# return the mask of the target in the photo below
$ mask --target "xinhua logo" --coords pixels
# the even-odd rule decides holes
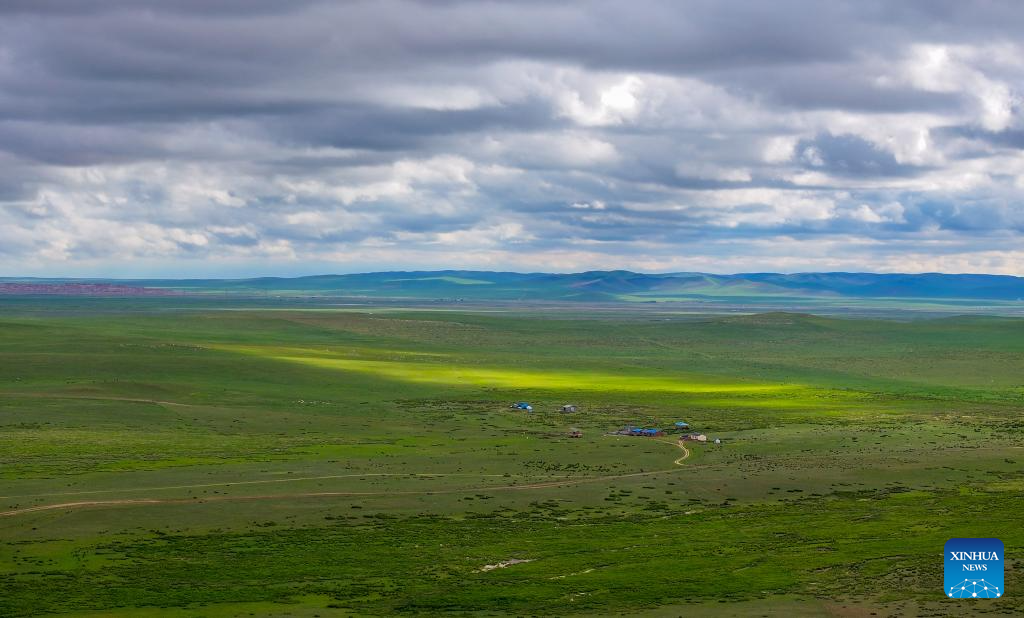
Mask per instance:
[[[956,598],[1000,598],[1004,593],[1004,544],[997,538],[953,538],[946,542],[944,550],[944,591],[947,597]]]

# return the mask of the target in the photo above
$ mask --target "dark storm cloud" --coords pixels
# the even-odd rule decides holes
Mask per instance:
[[[208,115],[221,116],[232,93],[238,114],[261,110],[274,113],[273,107],[317,103],[306,93],[281,88],[262,93],[258,87],[296,76],[331,79],[352,88],[365,72],[411,62],[430,71],[434,62],[462,66],[509,58],[564,61],[594,68],[697,74],[733,69],[748,74],[735,85],[761,89],[766,82],[784,85],[778,89],[788,103],[813,105],[850,100],[854,108],[891,105],[912,106],[915,92],[905,90],[874,97],[856,68],[856,54],[891,50],[907,43],[906,27],[923,27],[937,35],[970,36],[949,19],[962,16],[951,7],[939,11],[929,3],[895,12],[884,7],[889,3],[828,3],[806,2],[750,3],[742,9],[723,9],[718,2],[652,2],[637,6],[615,2],[573,4],[525,3],[419,3],[386,1],[341,3],[137,3],[133,2],[21,3],[3,30],[13,60],[25,66],[4,90],[36,96],[81,94],[74,109],[103,109],[130,117],[134,108],[146,119],[156,115],[149,108],[166,96],[165,116],[204,115],[200,101],[209,101]],[[1015,16],[997,29],[1012,39]],[[917,94],[924,109],[943,97]]]
[[[1023,11],[1017,2],[723,2],[709,0],[624,2],[302,1],[11,0],[0,4],[0,240],[11,267],[54,273],[85,258],[101,265],[133,257],[180,263],[196,257],[249,261],[288,260],[368,264],[432,266],[460,265],[563,268],[613,266],[676,269],[726,256],[718,243],[741,242],[724,265],[765,258],[758,242],[800,237],[802,245],[774,244],[776,268],[811,267],[835,238],[866,249],[842,252],[851,267],[899,269],[899,254],[928,253],[942,234],[958,234],[956,268],[971,268],[973,254],[991,254],[990,234],[1022,232],[1024,122],[1021,117]],[[1020,255],[1001,247],[983,263],[1019,271]]]
[[[114,162],[131,162],[150,153],[164,151],[156,135],[145,132],[118,127],[86,126],[40,122],[11,122],[0,122],[0,149],[29,160],[57,165],[82,166]]]
[[[305,144],[369,150],[403,150],[428,145],[430,138],[453,136],[488,131],[523,131],[554,130],[566,124],[554,117],[550,106],[537,101],[529,101],[518,105],[492,106],[468,110],[438,110],[362,104],[340,104],[306,114],[269,119],[264,126],[282,140]]]

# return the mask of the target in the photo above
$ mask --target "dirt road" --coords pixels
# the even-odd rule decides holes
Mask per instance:
[[[164,504],[199,504],[220,502],[321,498],[326,497],[367,497],[401,495],[423,496],[468,493],[516,491],[544,489],[570,486],[621,479],[660,475],[678,471],[691,453],[681,442],[658,440],[665,443],[676,445],[684,454],[673,462],[675,467],[667,469],[591,477],[558,479],[531,483],[415,491],[408,490],[286,493],[239,496],[214,496],[183,498],[136,498],[101,500],[88,500],[42,505],[0,512],[0,517],[8,517],[55,510],[72,510],[84,508]],[[490,477],[505,476],[498,474],[438,473],[434,474],[380,473],[369,473],[259,480],[160,487],[132,488],[111,491],[150,491],[276,483],[356,477],[404,476],[409,477],[438,477],[461,476]],[[22,498],[61,495],[82,495],[88,493],[101,493],[108,490],[98,490],[93,492],[69,492],[65,494],[40,494],[33,496],[7,496],[6,498]]]

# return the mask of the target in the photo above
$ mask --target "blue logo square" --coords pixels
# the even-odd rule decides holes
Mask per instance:
[[[1001,598],[1004,593],[1004,546],[1001,540],[994,538],[952,538],[947,541],[944,548],[944,593],[947,598]]]

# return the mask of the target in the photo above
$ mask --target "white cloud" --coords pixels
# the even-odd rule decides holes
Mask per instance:
[[[843,268],[896,270],[924,268],[932,254],[948,269],[1020,270],[1018,246],[1024,235],[1024,159],[1020,139],[1024,57],[1015,23],[989,6],[971,6],[972,19],[918,7],[912,21],[901,12],[860,10],[862,3],[814,3],[759,12],[740,6],[633,3],[360,3],[343,7],[317,0],[209,19],[201,2],[171,9],[96,15],[90,6],[55,18],[26,6],[0,20],[0,254],[8,273],[61,274],[82,268],[97,274],[128,264],[227,265],[254,275],[275,262],[354,268],[477,266],[556,270],[616,267],[698,270]],[[183,44],[171,56],[153,46],[172,37]],[[736,36],[735,23],[765,36]],[[844,27],[830,28],[841,7]]]
[[[762,149],[762,159],[765,163],[774,164],[779,164],[788,162],[793,158],[796,145],[798,140],[795,136],[785,135],[771,137],[765,140]]]
[[[982,46],[927,44],[912,45],[908,58],[899,65],[905,80],[922,90],[945,93],[958,93],[970,98],[975,102],[974,113],[980,125],[989,131],[1000,131],[1010,126],[1014,109],[1019,100],[1014,94],[1009,84],[1001,80],[991,78],[981,69],[993,54],[1008,55],[1005,44],[993,48]],[[1017,48],[1017,55],[1023,51]]]
[[[635,119],[639,112],[645,84],[642,79],[634,75],[626,75],[615,82],[605,86],[597,86],[589,93],[567,88],[556,95],[562,114],[585,126],[603,126],[621,124]],[[576,75],[578,80],[583,75]]]
[[[866,204],[860,204],[849,213],[849,217],[856,220],[868,223],[905,223],[904,208],[899,202],[888,202],[890,203],[872,205]]]

